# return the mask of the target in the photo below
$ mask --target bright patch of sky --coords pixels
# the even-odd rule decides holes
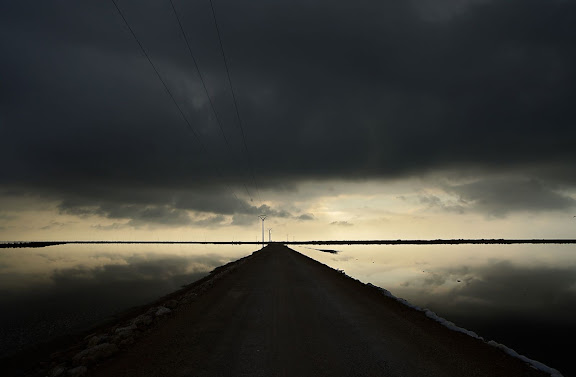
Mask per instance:
[[[518,194],[526,197],[526,209],[514,207],[506,208],[508,196],[514,195],[515,186],[483,195],[485,191],[468,189],[475,183],[466,185],[462,192],[450,187],[463,187],[430,180],[408,179],[388,182],[380,181],[303,183],[284,191],[263,191],[268,206],[285,211],[268,217],[264,226],[272,229],[273,240],[369,239],[472,238],[572,238],[576,233],[576,221],[569,207],[554,207],[556,198],[571,198],[572,192],[555,193],[537,187]],[[256,216],[245,215],[249,221],[240,225],[232,225],[232,216],[220,214],[221,222],[197,222],[192,225],[172,224],[151,224],[132,222],[129,216],[112,218],[94,212],[74,214],[60,211],[58,202],[45,201],[38,197],[3,197],[1,202],[6,203],[0,217],[0,240],[54,240],[103,239],[114,240],[131,239],[154,240],[204,240],[227,241],[236,240],[253,241],[261,239],[261,224]],[[210,218],[214,213],[187,210],[188,217],[195,219]],[[507,210],[493,214],[489,211],[498,205]],[[543,196],[542,205],[531,207]],[[484,203],[490,199],[495,203],[490,207]],[[551,206],[547,207],[549,198],[553,201]]]

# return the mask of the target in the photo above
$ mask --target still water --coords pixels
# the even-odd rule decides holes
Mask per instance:
[[[77,331],[103,320],[120,311],[152,301],[204,276],[216,267],[254,252],[254,246],[170,245],[112,245],[62,245],[40,248],[0,249],[0,329],[0,357],[10,354],[32,344]]]
[[[557,369],[566,376],[576,376],[576,368],[573,364],[573,351],[572,342],[576,337],[576,245],[449,245],[407,246],[346,246],[333,248],[340,252],[336,255],[308,248],[294,247],[298,251],[364,282],[382,287],[420,307],[429,309],[460,326],[473,331],[487,340],[492,340],[504,344],[522,354]],[[331,247],[316,247],[323,250]]]
[[[502,343],[529,357],[560,370],[565,376],[576,375],[576,368],[570,365],[571,349],[564,346],[576,337],[576,245],[490,245],[372,246],[307,247],[295,246],[296,250],[362,281],[382,287],[418,306],[427,308],[465,328],[475,331],[486,339]],[[105,319],[116,312],[154,300],[208,274],[213,268],[251,253],[258,248],[252,245],[60,245],[35,249],[0,249],[0,357],[53,337],[73,332]],[[314,249],[336,249],[337,255]]]

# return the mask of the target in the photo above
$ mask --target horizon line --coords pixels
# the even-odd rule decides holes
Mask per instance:
[[[94,240],[90,241],[84,240],[35,241],[0,241],[0,248],[28,248],[51,246],[67,244],[204,244],[227,245],[252,245],[273,244],[296,245],[434,245],[481,244],[576,244],[576,239],[503,239],[483,238],[481,239],[423,239],[369,240],[318,240],[296,241],[271,241],[267,242],[257,241],[162,241],[115,240]]]

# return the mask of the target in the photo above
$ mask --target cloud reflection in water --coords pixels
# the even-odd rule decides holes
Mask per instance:
[[[3,251],[0,257],[0,307],[8,309],[0,311],[0,357],[35,343],[68,333],[102,320],[117,312],[152,301],[206,275],[216,267],[247,254],[253,251],[245,247],[223,248],[197,247],[161,249],[157,246],[139,248],[134,246],[128,247],[114,246],[93,248],[67,245],[47,248],[40,252],[30,249]]]
[[[520,353],[545,363],[568,375],[576,374],[570,352],[557,344],[565,344],[576,335],[576,272],[576,257],[573,246],[501,245],[465,246],[457,246],[395,247],[344,246],[338,256],[332,256],[312,250],[297,249],[305,254],[331,266],[345,271],[349,275],[362,281],[382,287],[418,306],[430,309],[445,318],[484,337],[507,345]]]

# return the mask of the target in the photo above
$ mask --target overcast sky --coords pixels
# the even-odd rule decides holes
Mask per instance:
[[[312,1],[213,0],[243,126],[238,123],[209,1],[173,1],[222,126],[221,130],[185,43],[169,0],[117,0],[118,5],[190,123],[189,128],[111,1],[5,1],[0,4],[0,131],[2,167],[0,177],[0,239],[119,238],[193,239],[200,238],[255,240],[259,233],[258,213],[267,213],[276,238],[297,238],[573,237],[576,224],[576,147],[576,106],[576,2],[569,0],[500,0]]]

